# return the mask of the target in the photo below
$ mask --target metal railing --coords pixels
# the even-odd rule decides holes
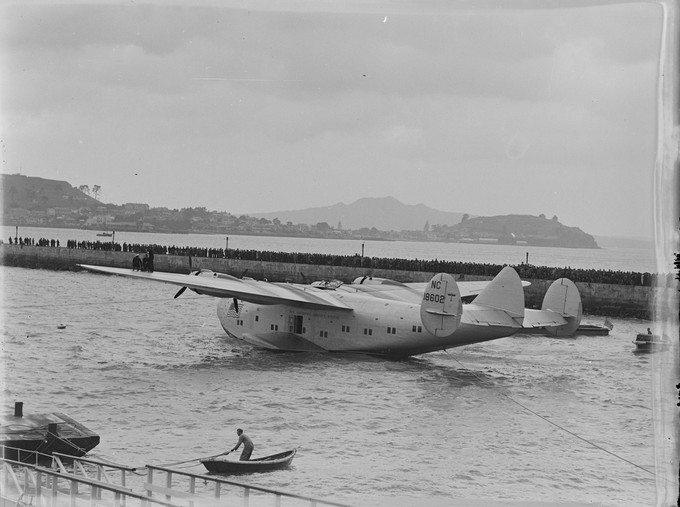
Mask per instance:
[[[242,498],[242,506],[261,505],[265,499],[272,500],[267,505],[281,506],[283,501],[288,501],[293,505],[348,507],[346,504],[309,497],[233,481],[211,476],[195,474],[161,466],[146,465],[147,471],[147,482],[144,486],[150,498],[153,493],[159,493],[165,495],[165,501],[183,501],[191,507],[196,503],[204,504],[209,499],[215,500],[227,498]],[[160,472],[165,476],[160,478],[162,485],[158,482],[154,483],[154,478],[158,476],[153,472]],[[174,478],[177,483],[173,485]]]
[[[56,470],[0,458],[0,501],[3,507],[27,507],[31,506],[46,507],[63,507],[96,506],[101,505],[115,507],[121,507],[136,504],[142,507],[147,507],[151,504],[167,507],[177,507],[176,504],[158,499],[151,498],[145,495],[117,485]]]
[[[57,469],[64,474],[70,474],[93,480],[110,484],[114,484],[110,471],[114,470],[117,475],[119,473],[120,482],[117,484],[123,488],[127,488],[127,474],[136,472],[136,468],[116,464],[88,458],[76,457],[56,452],[51,455],[52,459],[52,468]],[[71,463],[71,469],[70,471],[65,463]]]
[[[149,504],[176,507],[240,505],[251,507],[263,505],[279,507],[285,506],[320,506],[347,507],[346,504],[299,495],[207,475],[195,474],[161,466],[146,465],[144,472],[131,467],[98,460],[55,453],[48,455],[30,451],[34,454],[35,464],[0,457],[0,507],[74,507],[85,506],[128,507],[134,504],[145,507]],[[140,492],[135,493],[129,485],[128,474],[133,474],[145,481]]]

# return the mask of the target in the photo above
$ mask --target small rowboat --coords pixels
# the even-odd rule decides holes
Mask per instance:
[[[247,473],[264,472],[284,468],[290,465],[296,453],[295,449],[264,457],[252,459],[247,461],[235,461],[224,459],[210,458],[200,461],[210,473],[226,474],[242,474]]]

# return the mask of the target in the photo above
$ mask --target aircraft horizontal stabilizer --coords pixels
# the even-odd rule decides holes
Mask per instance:
[[[481,307],[473,303],[465,306],[465,322],[479,326],[486,326],[505,327],[519,329],[523,326],[521,325],[522,319],[501,309],[496,309]]]
[[[524,327],[544,327],[548,333],[554,336],[570,336],[577,330],[582,318],[582,303],[578,289],[572,281],[566,278],[560,278],[552,283],[544,297],[541,310],[527,311],[528,313],[525,317]]]
[[[569,323],[566,319],[559,314],[551,310],[543,310],[525,309],[525,317],[523,323],[523,328],[535,328],[544,327],[559,326]]]

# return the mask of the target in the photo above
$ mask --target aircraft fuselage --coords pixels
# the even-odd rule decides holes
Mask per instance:
[[[423,325],[420,313],[420,305],[408,302],[363,297],[348,293],[337,295],[343,302],[352,307],[352,311],[307,309],[285,305],[259,305],[239,301],[237,314],[232,300],[222,298],[218,303],[218,316],[222,326],[228,334],[252,344],[272,349],[309,351],[356,352],[401,357],[500,338],[514,334],[518,330],[500,326],[478,325],[463,321],[450,337],[438,337],[430,334]]]

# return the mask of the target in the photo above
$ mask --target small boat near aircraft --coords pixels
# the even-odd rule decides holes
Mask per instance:
[[[668,337],[649,333],[638,333],[635,340],[633,342],[636,346],[636,351],[649,351],[666,350],[669,345]]]
[[[241,474],[271,471],[288,467],[292,461],[296,453],[296,449],[292,449],[287,451],[272,455],[245,461],[236,461],[215,457],[200,460],[207,470],[212,473],[223,474]]]

